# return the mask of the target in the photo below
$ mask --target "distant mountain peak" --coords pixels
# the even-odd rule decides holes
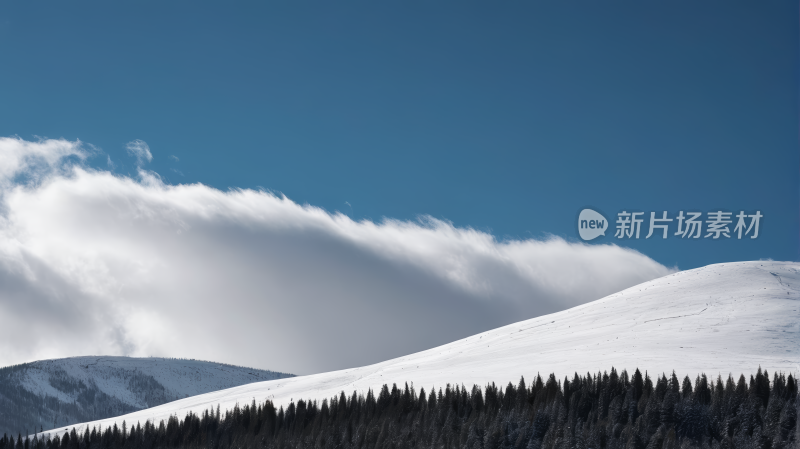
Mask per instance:
[[[18,433],[69,425],[85,421],[112,417],[160,405],[183,398],[255,382],[292,377],[288,374],[190,359],[150,358],[137,358],[113,356],[82,356],[60,359],[44,360],[0,369],[0,433]]]

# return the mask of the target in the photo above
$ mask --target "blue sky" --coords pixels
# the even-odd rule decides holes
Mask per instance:
[[[103,150],[88,163],[105,170],[108,155],[120,174],[135,173],[135,163],[126,153],[125,144],[137,138],[147,142],[154,157],[149,167],[170,183],[200,183],[219,188],[262,188],[357,219],[411,219],[425,214],[490,233],[500,239],[540,238],[552,234],[577,241],[575,219],[582,206],[593,206],[612,218],[617,211],[758,210],[764,215],[758,240],[684,241],[677,239],[621,242],[666,265],[687,269],[710,263],[765,258],[797,261],[800,198],[798,136],[798,6],[796,2],[449,2],[139,2],[3,3],[0,7],[0,136],[79,139]]]

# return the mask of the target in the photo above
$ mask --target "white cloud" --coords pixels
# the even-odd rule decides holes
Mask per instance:
[[[10,187],[10,183],[15,180],[19,182],[19,177],[27,178],[23,181],[36,181],[50,174],[58,167],[62,167],[66,159],[72,156],[81,160],[88,156],[88,151],[84,149],[79,141],[73,142],[62,140],[41,140],[34,143],[17,138],[0,138],[0,185],[4,190]]]
[[[136,139],[126,144],[126,148],[128,153],[132,156],[136,158],[137,162],[137,166],[141,167],[144,163],[152,161],[153,156],[150,151],[148,144],[142,140]]]
[[[4,186],[0,224],[0,314],[6,318],[0,330],[0,365],[44,358],[91,354],[157,355],[198,358],[301,373],[308,373],[361,365],[420,350],[504,324],[570,307],[669,273],[669,269],[639,253],[612,245],[586,245],[558,239],[498,241],[489,234],[427,217],[417,221],[357,221],[263,191],[243,190],[224,192],[202,185],[168,185],[154,174],[140,170],[138,180],[76,165],[64,166],[65,156],[86,157],[79,142],[0,139],[0,159],[16,165],[0,164],[0,180]],[[35,184],[21,184],[13,180],[23,174],[40,180]]]

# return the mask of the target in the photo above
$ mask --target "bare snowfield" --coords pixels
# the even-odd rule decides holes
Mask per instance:
[[[376,390],[385,384],[413,382],[416,388],[439,388],[448,383],[477,384],[517,382],[522,375],[529,379],[539,373],[543,376],[553,372],[560,378],[577,373],[605,371],[611,368],[648,371],[652,375],[676,371],[679,376],[745,374],[753,373],[760,367],[770,372],[799,373],[800,369],[800,263],[760,261],[718,264],[672,274],[625,290],[590,303],[557,313],[515,323],[428,350],[368,366],[312,375],[255,383],[199,395],[115,418],[76,425],[77,430],[90,426],[157,421],[176,415],[181,418],[190,411],[198,413],[218,405],[225,411],[235,405],[270,399],[278,406],[300,399],[320,400],[345,392]]]

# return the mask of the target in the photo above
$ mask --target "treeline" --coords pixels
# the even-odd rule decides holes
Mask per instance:
[[[559,381],[552,375],[546,380],[538,376],[528,385],[524,379],[503,388],[491,384],[483,388],[448,385],[436,391],[384,385],[378,393],[341,395],[320,402],[300,400],[278,410],[270,401],[247,404],[221,413],[219,407],[179,419],[174,416],[165,422],[94,428],[78,434],[75,429],[61,436],[40,438],[4,437],[0,442],[0,449],[221,448],[344,448],[617,449],[789,449],[798,447],[798,387],[796,379],[775,373],[771,382],[768,373],[759,369],[757,376],[710,380],[703,374],[692,381],[687,377],[680,381],[675,374],[652,379],[636,370],[632,375],[612,369],[610,373],[589,374]]]

